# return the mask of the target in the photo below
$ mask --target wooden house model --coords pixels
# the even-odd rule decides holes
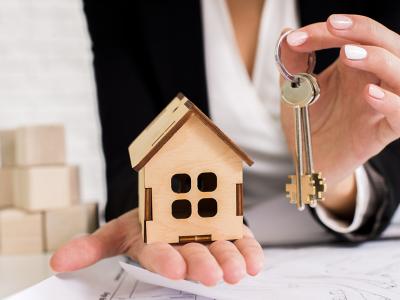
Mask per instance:
[[[139,218],[142,228],[143,239],[145,243],[162,242],[173,243],[202,242],[220,240],[229,240],[241,238],[243,234],[243,162],[252,165],[253,161],[220,130],[214,123],[183,95],[179,94],[147,127],[132,143],[129,147],[129,152],[132,166],[139,174]]]

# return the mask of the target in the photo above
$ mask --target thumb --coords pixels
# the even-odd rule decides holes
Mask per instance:
[[[50,260],[50,265],[53,271],[58,272],[69,272],[77,270],[91,265],[98,261],[104,257],[101,242],[101,240],[97,239],[92,235],[81,237],[72,240],[57,250],[53,255]]]
[[[308,63],[309,53],[300,52],[296,52],[293,48],[288,45],[287,41],[287,37],[285,37],[280,46],[281,56],[281,64],[292,74],[297,74],[301,72],[306,72],[308,68]],[[281,36],[291,30],[290,28],[287,28],[282,31]],[[280,80],[281,86],[285,79],[281,75]]]
[[[138,219],[137,209],[124,214],[120,217],[109,222],[100,228],[94,233],[90,235],[74,239],[69,242],[56,251],[50,260],[50,265],[53,270],[57,272],[68,272],[77,270],[91,265],[104,258],[113,256],[125,253],[129,247],[140,246],[140,226]]]

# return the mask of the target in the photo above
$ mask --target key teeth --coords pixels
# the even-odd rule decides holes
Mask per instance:
[[[290,183],[286,184],[285,189],[286,193],[286,197],[290,199],[289,202],[292,204],[296,204],[296,176],[294,175],[289,175],[288,178],[290,179]]]
[[[321,173],[313,173],[312,176],[314,181],[316,196],[319,199],[323,198],[323,193],[326,192],[326,182],[325,178],[323,178]]]
[[[316,207],[317,203],[324,200],[323,194],[326,190],[326,180],[323,178],[321,173],[313,173],[310,175],[303,175],[301,180],[302,186],[302,190],[303,200],[304,204],[309,205],[312,207]],[[290,183],[287,183],[285,187],[286,197],[290,199],[290,204],[297,204],[297,181],[296,175],[291,175],[287,177],[290,179]]]
[[[315,181],[312,175],[305,175],[302,177],[302,181],[303,187],[307,187],[304,189],[305,198],[304,203],[310,205],[314,202],[315,199],[314,199],[317,192],[315,184]]]

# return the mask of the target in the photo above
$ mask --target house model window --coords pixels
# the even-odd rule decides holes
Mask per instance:
[[[202,198],[198,203],[198,213],[200,216],[205,218],[210,217],[214,217],[217,213],[217,201],[213,198]]]
[[[197,212],[199,216],[204,218],[213,217],[217,214],[218,208],[217,201],[213,198],[202,198],[198,200],[197,208]],[[172,191],[178,194],[185,193],[190,193],[191,187],[191,177],[187,174],[174,174],[171,179],[171,187]],[[197,178],[197,187],[200,192],[212,192],[216,190],[217,186],[217,177],[214,173],[210,172],[206,172],[200,174]],[[191,202],[187,200],[175,200],[171,206],[171,212],[174,218],[178,219],[182,219],[189,218],[192,213],[192,209]],[[195,197],[197,193],[195,190]]]
[[[169,243],[206,242],[217,240],[229,240],[238,239],[243,236],[243,163],[252,164],[252,160],[236,145],[205,115],[191,102],[182,95],[178,95],[148,126],[132,143],[129,148],[129,153],[132,167],[139,173],[139,220],[141,224],[144,243],[165,242]]]
[[[171,181],[171,186],[172,190],[176,193],[186,193],[190,191],[191,187],[191,179],[189,175],[187,174],[176,174],[172,176]]]
[[[217,177],[214,173],[210,172],[206,172],[208,173],[201,173],[198,177],[197,182],[197,186],[200,191],[205,192],[210,192],[214,191],[217,187]]]
[[[192,211],[191,202],[185,199],[181,199],[179,200],[175,200],[172,204],[172,214],[174,218],[179,219],[185,219],[190,217],[192,213]]]

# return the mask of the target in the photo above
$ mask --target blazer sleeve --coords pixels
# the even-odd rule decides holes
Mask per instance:
[[[337,237],[339,240],[349,242],[361,242],[378,237],[390,224],[392,218],[400,202],[400,140],[397,140],[386,147],[381,153],[374,157],[364,164],[371,186],[374,192],[374,196],[373,207],[368,208],[368,213],[365,215],[363,224],[356,231],[349,233],[339,233],[331,229],[323,224],[318,217],[314,209],[311,209],[311,213],[322,226],[328,231]]]
[[[107,221],[120,215],[138,206],[137,179],[137,173],[131,169],[128,151],[128,146],[155,116],[158,109],[155,101],[157,89],[149,85],[148,75],[144,64],[147,58],[142,47],[135,47],[141,40],[140,32],[135,32],[134,28],[138,28],[135,22],[135,11],[124,6],[111,4],[107,1],[91,0],[84,0],[84,7],[94,55],[94,67],[97,89],[98,107],[102,131],[102,140],[106,169],[107,196],[106,215]],[[126,38],[123,33],[127,27],[134,38]],[[129,12],[130,17],[123,17]]]

